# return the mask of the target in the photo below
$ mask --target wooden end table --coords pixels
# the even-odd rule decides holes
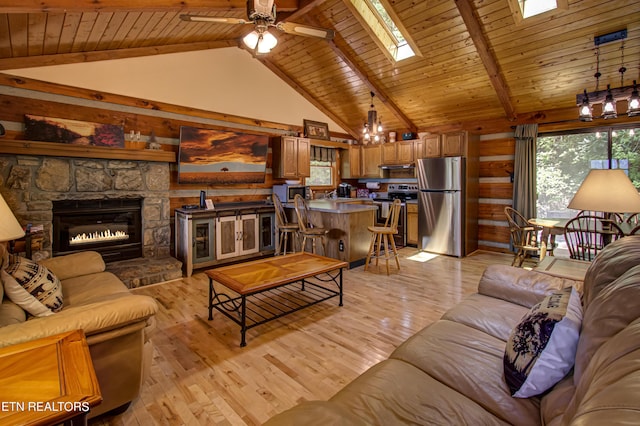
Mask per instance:
[[[209,320],[213,319],[214,308],[241,326],[241,347],[246,346],[246,330],[334,297],[339,297],[339,306],[343,305],[342,297],[343,293],[342,270],[348,267],[348,262],[304,252],[291,254],[237,264],[204,271],[209,278]],[[224,289],[217,289],[213,281],[222,285]],[[231,294],[223,290],[231,290]]]
[[[7,347],[0,349],[0,425],[50,425],[63,423],[75,425],[80,424],[86,425],[86,419],[90,408],[99,404],[102,399],[85,336],[81,329]]]

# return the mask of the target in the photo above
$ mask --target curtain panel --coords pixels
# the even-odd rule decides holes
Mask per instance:
[[[329,148],[317,146],[312,145],[310,152],[311,161],[327,161],[332,163],[336,161],[336,153],[334,148]]]
[[[537,124],[516,125],[515,134],[515,148],[514,171],[513,194],[513,208],[521,213],[524,217],[531,218],[536,216],[537,189],[536,188],[536,158],[538,127]]]

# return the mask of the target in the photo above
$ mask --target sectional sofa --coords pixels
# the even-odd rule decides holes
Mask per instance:
[[[441,319],[415,334],[394,351],[389,358],[370,368],[327,401],[304,402],[271,418],[265,425],[395,425],[399,424],[470,425],[577,425],[640,424],[640,236],[630,236],[619,240],[606,247],[592,263],[583,282],[559,278],[538,272],[500,265],[488,266],[479,283],[478,291],[447,312]],[[518,360],[536,333],[547,336],[546,346],[534,345],[540,354],[533,352]],[[534,383],[519,397],[513,396],[525,388],[526,381],[534,377],[546,383]],[[545,308],[564,311],[564,316],[540,315]],[[517,367],[518,361],[534,359],[534,363],[526,361],[526,368]],[[516,349],[515,362],[509,353],[509,348]],[[556,353],[546,357],[552,347]]]

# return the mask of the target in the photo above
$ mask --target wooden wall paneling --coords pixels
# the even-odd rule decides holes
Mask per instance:
[[[513,183],[491,183],[481,182],[479,186],[479,193],[481,198],[490,198],[507,199],[511,199],[513,194]]]
[[[493,161],[482,161],[480,164],[480,169],[479,169],[481,177],[508,177],[509,173],[513,173],[514,167],[514,160],[495,160]]]
[[[480,149],[482,157],[483,156],[510,155],[514,155],[515,149],[515,138],[499,138],[501,139],[484,140],[480,142]]]
[[[506,217],[504,213],[504,209],[508,204],[494,203],[479,203],[479,211],[478,215],[480,220],[501,221],[506,221]]]
[[[508,227],[495,226],[487,225],[479,225],[479,229],[478,232],[479,236],[479,240],[484,241],[489,241],[499,243],[509,242],[510,238],[510,235]]]

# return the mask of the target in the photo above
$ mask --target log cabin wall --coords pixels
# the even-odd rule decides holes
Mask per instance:
[[[162,150],[178,153],[180,126],[192,126],[202,128],[223,129],[273,135],[298,134],[299,128],[277,123],[267,123],[256,120],[171,105],[163,105],[145,100],[105,94],[24,79],[18,79],[0,75],[0,120],[6,129],[5,139],[24,139],[24,114],[29,114],[101,123],[123,124],[125,133],[125,149],[144,150],[152,131]],[[170,164],[170,205],[172,218],[174,209],[185,204],[198,204],[200,191],[205,190],[214,203],[225,202],[263,200],[272,194],[271,150],[269,146],[265,182],[258,184],[219,185],[193,184],[179,184],[177,180],[177,163]],[[130,141],[129,135],[132,130],[141,134],[140,142]]]
[[[509,252],[509,245],[510,237],[508,225],[504,213],[504,206],[512,206],[513,186],[511,178],[514,169],[515,141],[513,133],[482,135],[480,139],[479,184],[479,249],[502,252]]]

